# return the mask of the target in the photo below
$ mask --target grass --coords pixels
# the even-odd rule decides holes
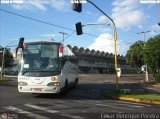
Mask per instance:
[[[9,77],[2,77],[2,81],[0,78],[0,82],[3,81],[8,81],[12,79]]]
[[[139,99],[144,99],[156,101],[160,101],[160,93],[147,90],[142,90],[144,91],[137,91],[125,92],[127,93],[120,91],[113,91],[105,92],[104,94],[105,96],[114,97],[125,97]]]

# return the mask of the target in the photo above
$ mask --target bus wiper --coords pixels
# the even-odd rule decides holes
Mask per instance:
[[[28,72],[34,72],[32,71],[24,71],[23,70],[22,75]]]
[[[24,71],[23,70],[22,75],[28,72],[29,71]]]

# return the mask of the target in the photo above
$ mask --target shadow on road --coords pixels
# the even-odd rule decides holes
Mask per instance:
[[[68,92],[57,94],[45,94],[37,95],[33,96],[36,98],[49,99],[56,99],[73,100],[101,100],[112,99],[108,97],[109,98],[102,96],[104,95],[102,95],[104,91],[114,90],[116,89],[115,84],[105,83],[106,84],[92,83],[87,83],[85,84],[80,84],[74,89],[70,88],[70,89],[66,91]],[[132,83],[124,83],[126,84],[121,84],[119,85],[119,89],[123,89],[140,90],[145,90],[147,89],[138,84],[134,83],[130,84]]]

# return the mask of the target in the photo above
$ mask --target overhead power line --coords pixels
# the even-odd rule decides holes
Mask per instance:
[[[0,8],[0,12],[1,11],[11,14],[24,18],[34,21],[48,25],[49,25],[60,28],[72,31],[74,32],[72,33],[67,37],[64,39],[66,39],[72,35],[77,31],[75,30],[73,30],[73,29],[58,25],[44,21],[33,18],[19,14],[6,10]],[[98,38],[97,37],[104,39],[105,39],[107,38],[96,35],[88,33],[84,33],[84,34],[90,36]],[[131,43],[120,41],[127,44],[133,44]],[[109,39],[107,40],[111,40],[113,39]]]
[[[28,19],[42,23],[49,25],[50,25],[64,29],[72,31],[76,31],[75,30],[68,28],[58,25],[47,22],[33,18],[22,15],[9,11],[2,9],[0,9],[1,11],[9,13],[14,15]]]

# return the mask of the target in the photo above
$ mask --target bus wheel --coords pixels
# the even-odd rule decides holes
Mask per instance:
[[[68,86],[68,80],[66,78],[65,85],[62,89],[61,88],[60,95],[65,96],[67,92]]]
[[[76,88],[76,84],[77,85],[79,80],[78,79],[77,77],[75,80],[74,86],[73,84],[73,88]]]
[[[65,90],[69,89],[68,88],[68,80],[66,78],[65,85]]]

